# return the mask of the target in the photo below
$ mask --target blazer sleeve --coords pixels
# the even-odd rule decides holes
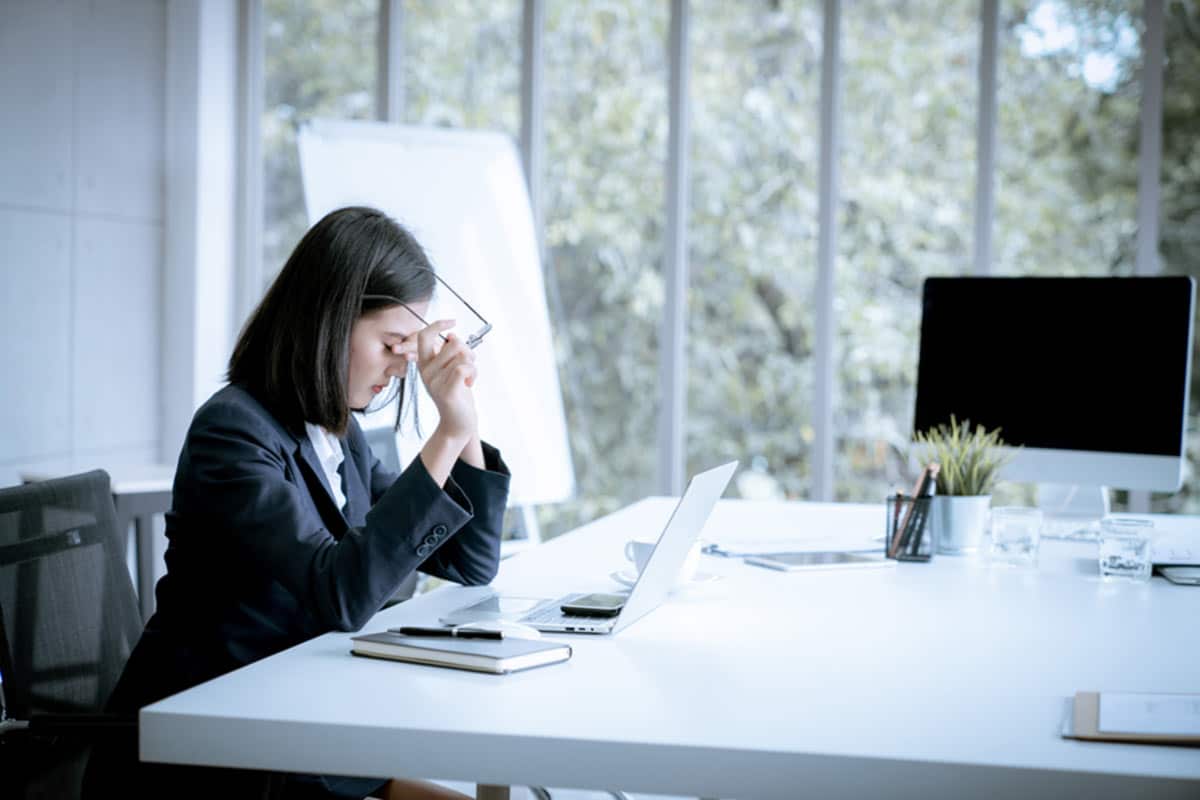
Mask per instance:
[[[499,563],[504,514],[506,509],[511,474],[498,449],[483,441],[484,469],[478,469],[459,459],[453,468],[444,488],[444,492],[472,514],[454,536],[419,566],[420,570],[440,578],[464,585],[486,584],[495,576]],[[398,478],[375,459],[371,479],[372,499],[384,497]],[[433,483],[418,456],[405,472],[418,468]]]
[[[181,461],[182,479],[177,476],[173,511],[196,522],[190,527],[196,535],[219,537],[219,543],[247,558],[294,594],[311,614],[330,629],[359,630],[393,593],[401,581],[472,519],[470,503],[437,486],[419,461],[399,475],[367,515],[364,526],[350,528],[336,540],[324,526],[301,479],[294,475],[284,454],[292,442],[282,441],[272,426],[245,407],[230,402],[203,406],[194,419]],[[457,572],[465,581],[486,582],[495,574],[474,561]]]

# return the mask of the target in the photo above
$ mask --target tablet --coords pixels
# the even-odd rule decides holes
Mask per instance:
[[[832,551],[813,551],[811,552],[794,552],[766,553],[744,558],[746,563],[783,571],[795,571],[809,569],[849,568],[858,567],[880,567],[894,565],[896,561],[887,559],[881,553],[872,554]]]

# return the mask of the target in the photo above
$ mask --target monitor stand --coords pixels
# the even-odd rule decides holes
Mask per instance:
[[[1043,536],[1047,538],[1094,539],[1098,536],[1095,523],[1109,513],[1109,493],[1105,486],[1047,483],[1037,483],[1038,505],[1044,514]]]

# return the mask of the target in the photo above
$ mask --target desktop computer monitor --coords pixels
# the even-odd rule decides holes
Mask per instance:
[[[1193,326],[1194,282],[1189,277],[1090,278],[950,277],[925,280],[913,430],[927,431],[952,417],[1000,430],[1014,457],[1000,476],[1013,481],[1167,491],[1179,489],[1183,469]]]

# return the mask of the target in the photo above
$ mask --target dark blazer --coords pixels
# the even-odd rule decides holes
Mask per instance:
[[[218,392],[196,412],[178,463],[171,510],[166,516],[167,572],[156,587],[157,609],[134,650],[107,707],[113,711],[130,711],[326,632],[360,630],[415,569],[461,584],[487,584],[497,571],[509,473],[496,449],[484,444],[485,471],[458,461],[443,489],[434,482],[418,457],[400,476],[386,470],[372,454],[354,419],[343,442],[345,458],[341,467],[347,504],[344,513],[335,506],[321,464],[302,426],[289,429],[244,389],[231,384]]]

